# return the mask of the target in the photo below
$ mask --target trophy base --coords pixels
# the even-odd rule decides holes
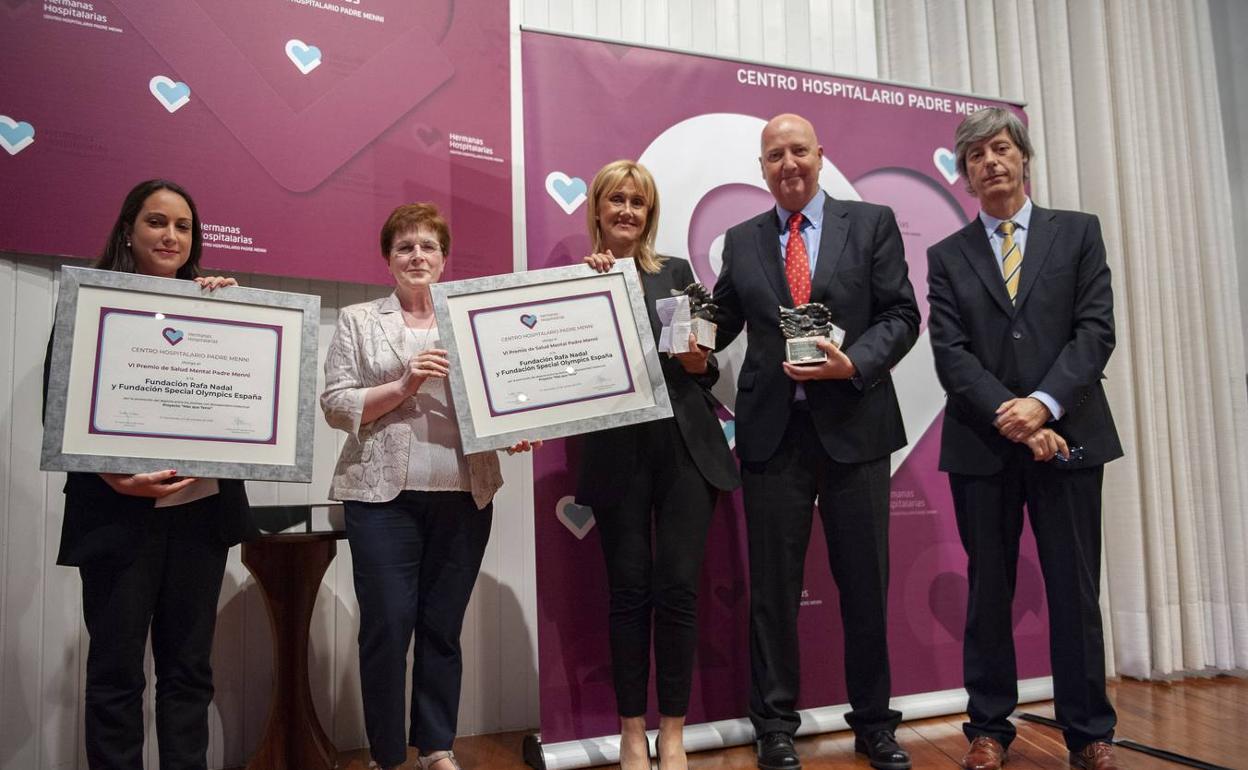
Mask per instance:
[[[692,318],[690,324],[690,331],[694,335],[697,345],[703,348],[714,349],[715,345],[717,327],[715,323],[703,318]]]
[[[821,340],[830,341],[828,337],[819,336],[791,338],[786,340],[786,361],[794,365],[817,364],[827,361],[827,354],[816,343]]]

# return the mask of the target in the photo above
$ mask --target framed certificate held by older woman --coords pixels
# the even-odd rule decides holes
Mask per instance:
[[[123,272],[67,267],[62,270],[54,336],[50,348],[41,469],[135,474],[174,466],[180,476],[310,482],[319,296],[227,286],[208,295],[196,283]]]
[[[636,268],[630,261],[621,260],[606,274],[578,265],[435,284],[431,288],[437,321],[449,356],[453,399],[465,453],[504,448],[521,439],[555,438],[669,417],[672,413]]]

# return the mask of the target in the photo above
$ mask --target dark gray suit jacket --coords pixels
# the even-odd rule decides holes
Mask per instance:
[[[1008,454],[1021,446],[1002,437],[992,423],[998,406],[1006,400],[1040,390],[1052,396],[1066,410],[1063,418],[1050,424],[1073,447],[1083,447],[1083,460],[1057,466],[1075,469],[1102,464],[1123,455],[1101,379],[1115,342],[1111,280],[1098,218],[1082,213],[1033,207],[1016,302],[1011,306],[1000,270],[981,220],[977,216],[966,227],[928,249],[929,327],[937,372],[948,398],[942,433],[940,469],[958,474],[987,475],[1000,471]]]
[[[859,372],[859,381],[808,381],[804,387],[821,443],[832,459],[847,464],[884,458],[907,442],[890,371],[917,340],[920,316],[909,279],[901,236],[892,209],[874,204],[826,198],[822,233],[810,298],[829,307],[833,321],[847,333],[842,347]],[[748,338],[746,357],[738,378],[736,449],[743,462],[763,462],[779,448],[790,414],[795,384],[782,370],[786,344],[779,325],[779,306],[794,307],[783,269],[779,240],[781,226],[774,208],[731,228],[725,235],[722,266],[713,294],[719,308],[717,348],[723,349],[746,327]]]

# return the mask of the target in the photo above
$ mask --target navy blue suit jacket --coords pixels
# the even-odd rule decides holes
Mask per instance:
[[[893,212],[888,207],[866,203],[825,199],[822,231],[810,298],[829,307],[833,321],[846,332],[842,348],[858,370],[858,380],[806,381],[805,390],[815,427],[828,456],[841,463],[854,463],[880,459],[906,444],[906,436],[890,372],[917,340],[920,316],[908,276],[902,240]],[[725,236],[722,267],[713,294],[718,308],[717,348],[723,349],[745,328],[747,335],[747,354],[738,377],[736,411],[736,449],[743,462],[761,462],[771,458],[781,443],[791,410],[795,384],[784,372],[785,341],[779,326],[779,306],[794,307],[784,272],[779,240],[781,226],[774,207],[730,229]]]
[[[1079,212],[1034,208],[1032,213],[1016,302],[1011,305],[994,252],[979,218],[929,249],[929,328],[937,372],[948,398],[942,433],[940,469],[950,472],[985,476],[1000,471],[1009,452],[1024,450],[999,434],[993,423],[996,410],[1003,401],[1039,390],[1051,395],[1066,410],[1062,418],[1049,424],[1072,447],[1082,447],[1082,461],[1056,464],[1072,470],[1099,465],[1123,455],[1102,382],[1104,370],[1115,343],[1111,280],[1098,218]]]

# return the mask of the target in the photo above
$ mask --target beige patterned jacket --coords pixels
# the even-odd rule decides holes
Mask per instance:
[[[340,312],[336,329],[325,362],[325,389],[319,400],[329,426],[348,433],[335,470],[329,495],[331,499],[370,502],[384,502],[394,499],[405,487],[412,434],[407,418],[413,415],[416,401],[410,398],[390,412],[367,424],[361,424],[365,390],[397,380],[402,374],[406,361],[404,340],[406,331],[397,297],[392,294],[384,298],[347,307]],[[497,453],[490,451],[467,456],[472,496],[478,508],[484,508],[503,484]]]

